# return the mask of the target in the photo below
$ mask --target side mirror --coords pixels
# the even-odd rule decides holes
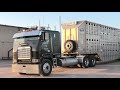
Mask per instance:
[[[42,33],[40,39],[42,41],[44,41],[44,33]]]

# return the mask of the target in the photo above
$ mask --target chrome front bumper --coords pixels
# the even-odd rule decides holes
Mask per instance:
[[[22,73],[29,74],[40,74],[40,65],[38,64],[12,64],[12,72]]]

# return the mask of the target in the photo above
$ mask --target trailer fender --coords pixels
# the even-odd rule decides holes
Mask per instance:
[[[78,63],[82,64],[80,63],[83,63],[83,60],[85,56],[81,55],[82,56],[77,56],[78,62]]]

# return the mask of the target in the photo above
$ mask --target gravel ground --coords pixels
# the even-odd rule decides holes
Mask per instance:
[[[0,60],[0,78],[120,78],[120,61],[118,60],[119,61],[103,64],[99,64],[94,67],[85,69],[86,68],[79,68],[75,67],[67,68],[58,67],[54,69],[53,70],[50,76],[46,77],[35,75],[20,75],[16,73],[12,73],[12,69],[11,67],[12,61],[8,60]]]

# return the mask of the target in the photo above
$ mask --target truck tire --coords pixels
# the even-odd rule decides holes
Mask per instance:
[[[89,63],[89,67],[94,67],[96,64],[96,57],[94,56],[90,56]]]
[[[84,57],[82,65],[84,68],[88,68],[89,66],[89,60],[87,56],[85,57]]]
[[[70,53],[75,51],[77,48],[76,42],[72,40],[67,40],[65,43],[64,47],[66,51],[66,52]]]
[[[40,66],[40,74],[44,76],[49,76],[51,73],[52,69],[52,65],[50,60],[44,59],[46,60],[43,60]]]

